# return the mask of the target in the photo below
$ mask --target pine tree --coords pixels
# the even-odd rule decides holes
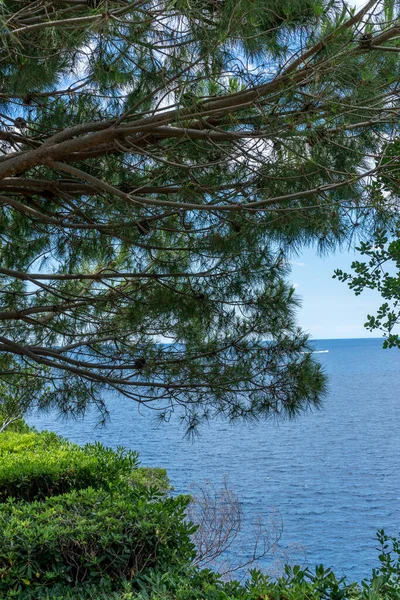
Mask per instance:
[[[142,405],[154,407],[166,419],[176,407],[190,432],[203,420],[220,414],[229,419],[293,415],[320,402],[325,390],[325,376],[312,357],[307,337],[296,325],[297,298],[287,279],[291,254],[308,243],[327,251],[390,218],[385,201],[371,192],[374,176],[386,167],[378,160],[383,146],[394,133],[398,120],[398,16],[391,1],[371,0],[358,13],[336,0],[35,0],[4,0],[0,7],[0,113],[1,128],[0,187],[1,300],[0,377],[10,390],[33,385],[37,404],[79,414],[94,403],[105,417],[107,390],[122,393]]]

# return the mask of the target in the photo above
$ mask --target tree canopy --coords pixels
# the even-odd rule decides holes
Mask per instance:
[[[94,403],[105,416],[105,390],[121,393],[169,418],[176,406],[189,431],[211,416],[221,414],[229,419],[293,415],[320,402],[325,390],[325,376],[312,356],[307,336],[296,326],[295,313],[298,301],[288,280],[291,254],[307,243],[326,251],[357,239],[392,219],[391,200],[376,190],[375,179],[393,163],[381,160],[383,149],[395,134],[399,116],[399,21],[396,1],[370,0],[357,12],[338,0],[99,0],[4,0],[1,5],[0,50],[0,246],[0,362],[1,380],[12,390],[35,390],[35,403],[77,413]]]

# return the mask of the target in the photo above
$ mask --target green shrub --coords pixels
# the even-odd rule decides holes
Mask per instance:
[[[139,467],[132,471],[127,480],[131,486],[142,485],[146,487],[156,487],[160,490],[165,492],[173,489],[171,485],[165,469],[149,467]]]
[[[238,582],[233,582],[227,583],[223,582],[218,574],[206,569],[200,569],[193,567],[189,567],[185,571],[179,570],[162,572],[158,571],[153,571],[140,577],[137,582],[138,594],[134,596],[135,600],[236,600],[237,598],[250,599],[250,595],[244,595],[246,589]],[[259,595],[254,597],[258,600],[263,597]]]
[[[375,573],[370,581],[364,581],[361,585],[347,581],[345,577],[337,578],[331,569],[318,565],[313,573],[312,570],[285,566],[285,574],[277,579],[272,579],[266,574],[256,570],[250,572],[247,580],[223,582],[218,574],[203,569],[189,568],[184,572],[176,570],[167,572],[153,571],[139,577],[138,585],[139,589],[138,594],[134,596],[135,600],[400,600],[400,588],[393,581],[389,584],[382,575]]]
[[[91,488],[49,498],[44,502],[17,502],[10,500],[0,506],[0,593],[9,590],[22,591],[27,588],[40,587],[61,584],[72,586],[77,583],[97,584],[105,578],[113,582],[132,578],[145,569],[156,566],[162,568],[191,560],[194,552],[190,536],[194,527],[185,523],[185,511],[188,501],[187,497],[167,498],[156,488],[120,486],[111,490],[95,490]]]
[[[127,591],[113,591],[111,584],[107,579],[97,585],[87,584],[79,584],[73,587],[65,585],[56,585],[49,588],[38,588],[36,587],[32,590],[28,588],[23,591],[13,590],[9,590],[7,596],[7,600],[136,600],[137,594],[132,591],[132,585],[129,585]]]
[[[33,432],[24,434],[8,433],[0,434],[0,501],[4,502],[7,498],[12,497],[18,500],[41,500],[49,496],[63,494],[71,490],[83,489],[90,486],[96,488],[113,485],[117,485],[121,481],[126,481],[129,477],[134,481],[135,477],[133,473],[138,463],[137,454],[119,449],[115,451],[98,443],[81,447],[48,432],[41,433]],[[145,479],[145,469],[141,471],[140,480]]]
[[[3,457],[8,454],[15,454],[29,452],[34,450],[38,451],[58,447],[64,440],[52,432],[45,431],[41,433],[35,431],[23,432],[15,432],[8,430],[0,434],[0,457]]]
[[[224,582],[215,572],[190,566],[169,571],[151,570],[130,583],[126,581],[121,583],[118,590],[114,590],[110,582],[105,580],[97,585],[82,584],[72,587],[57,585],[49,589],[26,590],[20,593],[10,591],[7,600],[83,600],[400,600],[400,588],[393,581],[389,581],[382,575],[373,575],[372,579],[361,584],[348,583],[345,578],[338,579],[332,571],[321,566],[316,567],[315,572],[297,567],[287,568],[284,576],[275,580],[258,571],[252,571],[247,581],[236,581]]]

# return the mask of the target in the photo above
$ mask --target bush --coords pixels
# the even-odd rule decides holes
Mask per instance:
[[[0,501],[4,502],[8,498],[27,501],[42,500],[49,496],[63,494],[71,490],[83,489],[90,486],[96,488],[113,486],[130,478],[133,484],[137,478],[141,481],[145,480],[146,469],[142,469],[135,476],[134,471],[138,465],[138,454],[119,449],[115,451],[98,443],[81,447],[48,432],[41,433],[33,432],[22,434],[6,432],[0,435]]]
[[[370,581],[364,581],[361,585],[347,582],[345,578],[338,579],[331,570],[318,566],[313,574],[308,568],[303,570],[299,567],[287,568],[284,576],[276,580],[258,571],[252,571],[247,581],[236,581],[224,582],[217,573],[204,569],[199,569],[189,565],[185,568],[166,570],[152,570],[130,582],[126,581],[121,584],[118,590],[113,590],[109,582],[103,581],[98,586],[82,584],[72,588],[60,585],[47,589],[27,590],[18,594],[11,591],[7,596],[8,600],[15,598],[19,600],[398,600],[400,596],[399,587],[382,576],[375,574]]]
[[[137,582],[139,590],[138,594],[134,596],[135,600],[235,600],[237,599],[250,600],[250,595],[244,596],[245,588],[238,582],[224,583],[218,574],[207,569],[199,569],[195,567],[190,567],[184,571],[177,571],[159,572],[153,571],[139,578]],[[263,597],[259,595],[253,597],[258,600]]]
[[[157,487],[161,491],[166,492],[173,489],[171,485],[165,469],[150,467],[139,467],[131,472],[127,479],[128,483],[133,486]]]
[[[54,433],[45,431],[41,433],[32,430],[20,433],[8,430],[0,435],[0,456],[3,457],[8,454],[16,454],[34,450],[43,450],[57,447],[62,443],[63,439]]]
[[[187,497],[167,498],[158,489],[139,486],[134,488],[121,485],[111,491],[89,489],[71,492],[60,496],[49,498],[44,502],[16,502],[11,500],[0,506],[0,592],[11,590],[22,592],[26,588],[40,587],[61,584],[72,586],[77,583],[98,584],[105,578],[120,584],[120,580],[133,579],[137,574],[150,567],[166,568],[176,564],[190,561],[193,557],[193,544],[189,539],[194,527],[184,522],[185,512],[188,501]]]
[[[137,594],[134,592],[130,583],[126,592],[122,590],[117,591],[113,591],[111,584],[108,580],[105,580],[98,585],[86,584],[79,584],[73,587],[65,585],[56,585],[49,588],[40,588],[34,587],[34,590],[28,588],[24,591],[13,590],[9,590],[7,596],[7,600],[136,600]]]

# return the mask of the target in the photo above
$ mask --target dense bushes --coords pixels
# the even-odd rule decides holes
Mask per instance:
[[[191,528],[185,523],[184,516],[187,501],[185,497],[166,498],[154,488],[147,489],[143,487],[130,488],[122,486],[113,490],[94,490],[90,488],[31,503],[9,501],[0,506],[0,592],[16,587],[44,585],[67,582],[71,584],[86,582],[99,584],[104,577],[112,581],[131,579],[146,568],[163,565],[165,567],[186,561],[193,555],[193,546],[190,540]]]
[[[99,444],[87,445],[82,448],[63,439],[52,433],[46,432],[40,434],[32,432],[22,434],[4,432],[0,437],[0,503],[10,497],[30,501],[42,499],[48,496],[62,494],[74,489],[83,489],[90,486],[95,488],[113,486],[129,478],[137,466],[138,458],[136,453],[120,450],[114,451]]]
[[[0,437],[0,597],[22,597],[27,594],[37,598],[55,586],[64,588],[62,595],[79,585],[84,585],[83,594],[94,585],[111,593],[114,587],[120,588],[123,581],[130,581],[145,569],[187,563],[193,554],[193,545],[190,540],[192,529],[185,521],[186,497],[170,498],[165,491],[170,487],[164,470],[139,468],[137,454],[119,449],[115,451],[99,444],[87,445],[82,448],[48,432],[41,433],[30,431],[26,433],[4,432]]]
[[[380,570],[373,575],[371,579],[360,584],[348,582],[343,578],[338,579],[332,571],[319,566],[313,572],[307,569],[286,567],[285,575],[275,580],[257,571],[251,572],[247,581],[237,581],[223,582],[217,574],[207,570],[200,570],[189,566],[185,568],[165,570],[151,570],[131,581],[121,582],[119,591],[113,590],[107,580],[98,586],[83,584],[73,588],[61,585],[36,593],[29,589],[17,596],[12,592],[6,597],[10,600],[16,598],[20,600],[399,600],[400,596],[397,578]]]

